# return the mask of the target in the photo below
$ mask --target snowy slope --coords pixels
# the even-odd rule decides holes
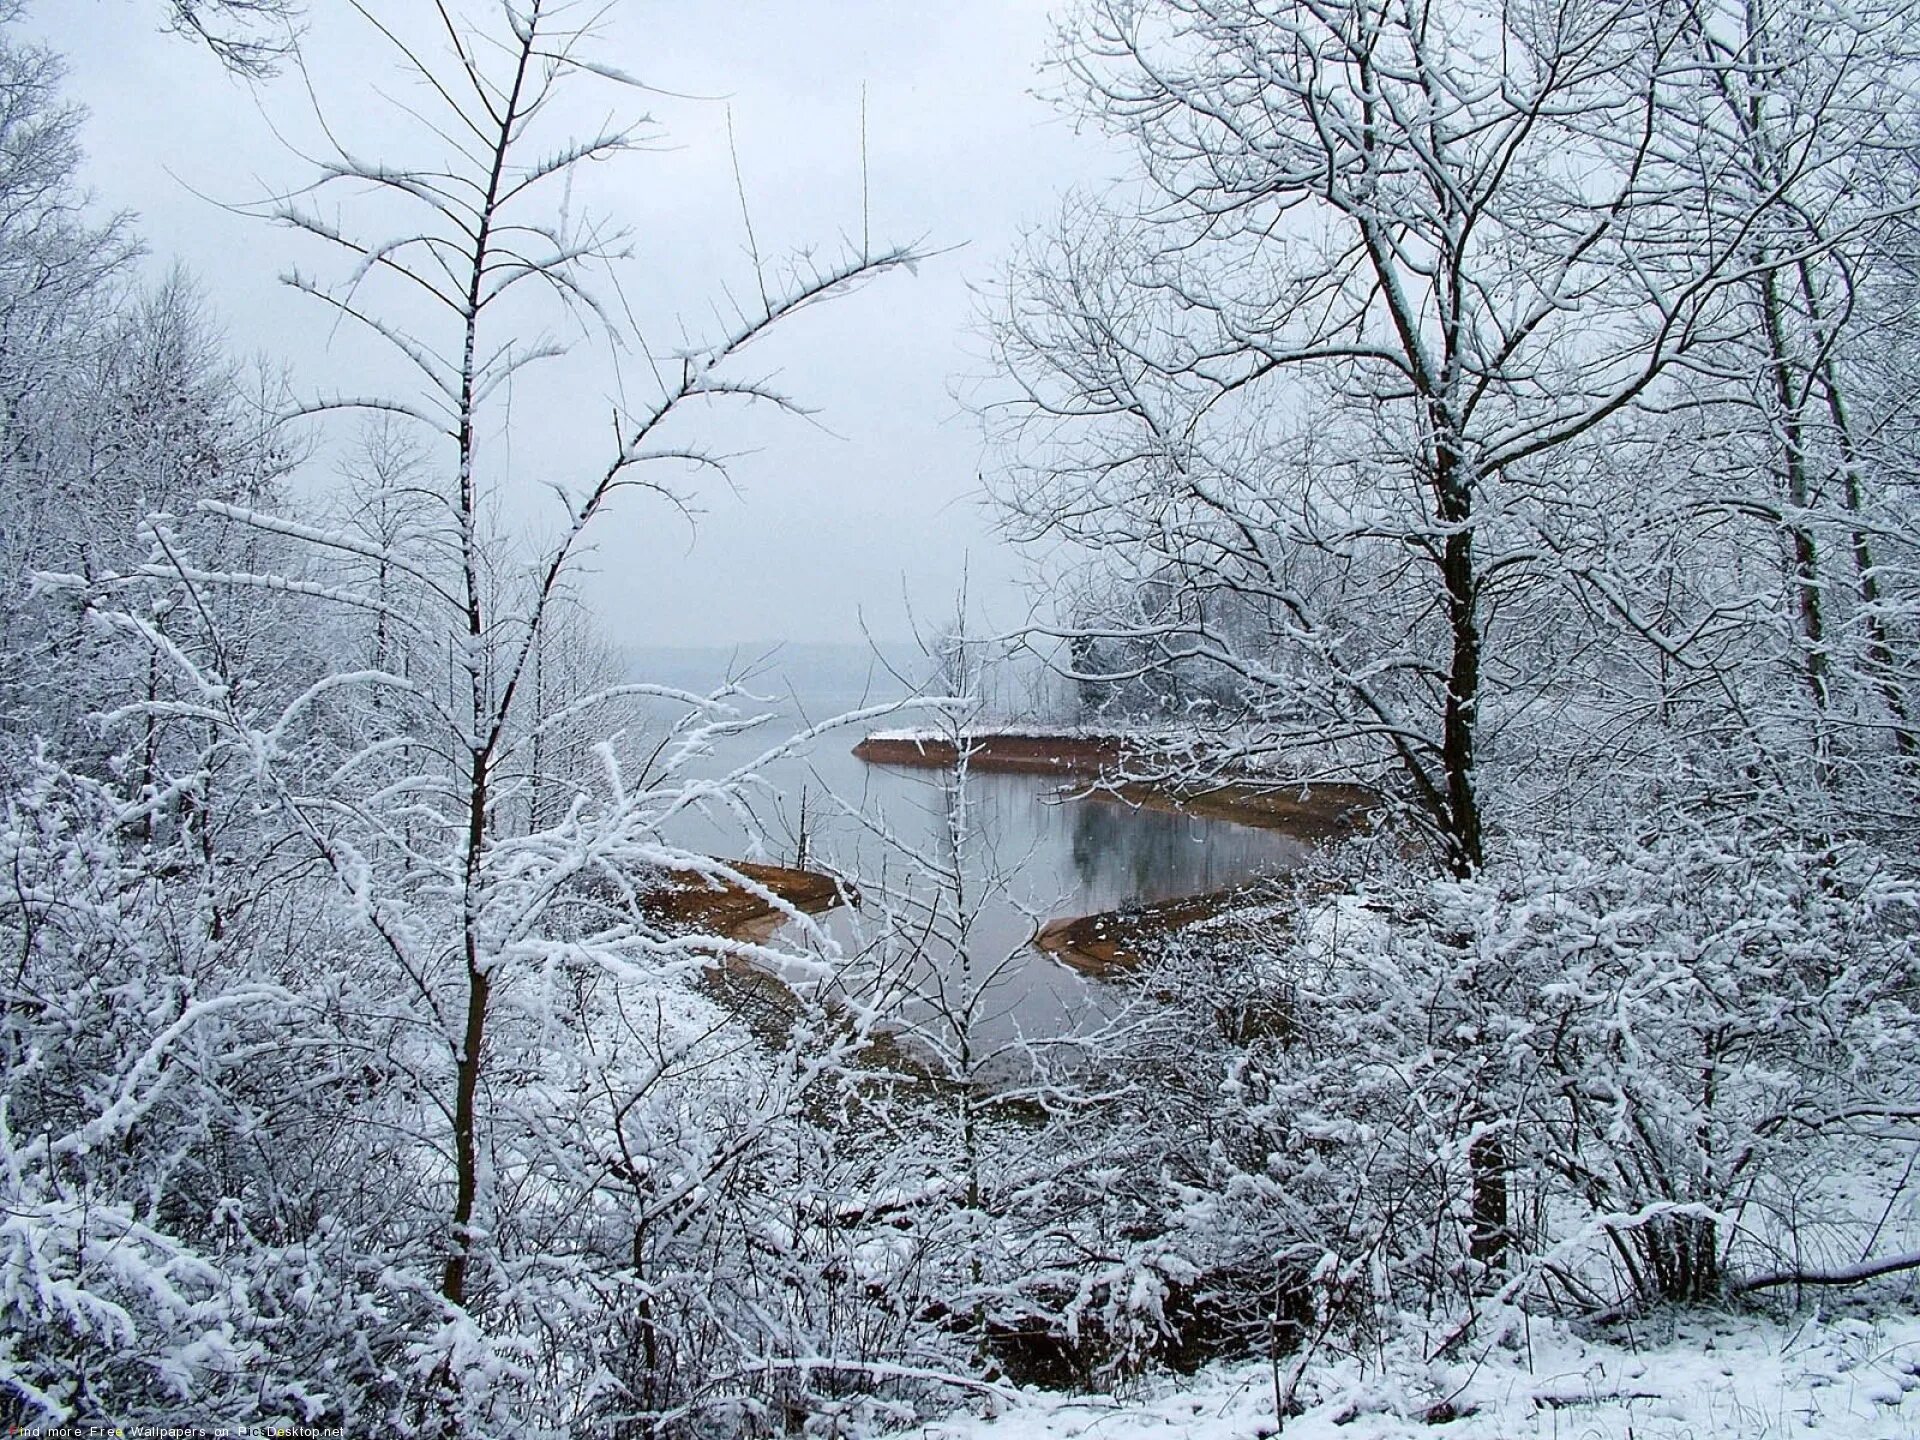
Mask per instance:
[[[1308,1408],[1279,1431],[1289,1440],[1707,1440],[1707,1436],[1762,1440],[1897,1440],[1920,1436],[1920,1316],[1870,1322],[1815,1317],[1795,1326],[1710,1317],[1631,1342],[1585,1342],[1561,1328],[1537,1324],[1505,1346],[1449,1364],[1427,1364],[1411,1353],[1375,1355],[1364,1370],[1354,1358],[1336,1359],[1310,1370],[1300,1393]],[[1272,1372],[1261,1364],[1214,1369],[1184,1384],[1162,1384],[1139,1398],[1063,1397],[1028,1392],[993,1416],[958,1414],[900,1433],[926,1440],[1245,1440],[1275,1435]]]

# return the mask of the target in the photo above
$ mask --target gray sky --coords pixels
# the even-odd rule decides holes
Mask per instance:
[[[916,241],[951,252],[793,320],[755,362],[818,414],[818,424],[721,411],[682,436],[741,456],[731,467],[738,493],[706,482],[697,534],[663,502],[631,495],[600,535],[589,589],[613,638],[650,644],[857,638],[861,613],[880,636],[906,632],[906,599],[924,614],[945,613],[967,565],[976,608],[1001,625],[1026,612],[1012,582],[1019,565],[999,547],[975,498],[983,459],[975,424],[952,399],[957,378],[983,369],[970,286],[992,281],[1023,226],[1046,222],[1064,190],[1121,168],[1097,136],[1082,136],[1033,94],[1050,34],[1049,0],[753,0],[695,5],[613,0],[595,56],[651,85],[701,99],[635,95],[609,86],[576,92],[583,128],[607,114],[651,113],[667,147],[592,170],[569,201],[624,220],[637,251],[622,288],[657,350],[710,327],[722,286],[752,286],[725,130],[729,106],[754,230],[766,256],[814,245],[827,257],[861,228],[860,108],[865,85],[873,240]],[[302,78],[293,72],[255,88],[229,78],[201,49],[160,31],[160,0],[33,0],[26,31],[69,57],[69,94],[88,107],[89,181],[104,203],[136,210],[156,267],[178,258],[203,282],[234,348],[286,360],[302,392],[363,391],[404,380],[363,334],[333,330],[321,307],[276,282],[288,265],[339,276],[340,262],[290,232],[222,210],[299,184],[311,171],[284,143],[313,144],[316,127]],[[613,380],[605,365],[582,354],[514,386],[512,425],[491,447],[514,526],[544,525],[540,480],[584,473],[604,453]],[[366,154],[389,154],[412,133],[393,105],[421,98],[371,31],[336,0],[312,0],[305,61],[333,129]],[[424,0],[374,0],[401,27],[432,14]]]

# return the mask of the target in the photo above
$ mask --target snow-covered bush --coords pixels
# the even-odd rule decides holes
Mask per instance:
[[[1298,927],[1209,947],[1204,932],[1169,944],[1101,1065],[1115,1097],[1107,1109],[1059,1128],[1063,1172],[1050,1186],[1053,1213],[1078,1250],[1072,1273],[1097,1277],[1105,1317],[1138,1326],[1137,1351],[1171,1358],[1197,1336],[1239,1353],[1295,1346],[1323,1327],[1365,1327],[1411,1309],[1436,1318],[1472,1313],[1487,1296],[1592,1313],[1652,1302],[1714,1300],[1783,1270],[1807,1276],[1913,1246],[1898,1180],[1865,1196],[1839,1183],[1907,1139],[1920,1104],[1920,998],[1914,880],[1869,848],[1728,828],[1595,852],[1529,848],[1464,881],[1399,869],[1343,901],[1306,900]],[[1275,1019],[1261,1028],[1241,1023],[1255,1008]],[[1157,1282],[1117,1281],[1149,1268]]]
[[[0,816],[0,931],[10,960],[0,981],[0,1415],[14,1423],[123,1422],[178,1414],[184,1405],[239,1422],[301,1413],[249,1330],[254,1311],[243,1278],[225,1264],[221,1207],[243,1203],[206,1187],[208,1151],[253,1143],[232,1082],[287,1022],[294,998],[281,987],[246,976],[212,939],[202,895],[167,883],[167,852],[126,844],[110,797],[42,762]]]

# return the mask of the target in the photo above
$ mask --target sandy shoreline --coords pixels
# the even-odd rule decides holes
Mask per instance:
[[[664,886],[649,896],[649,908],[659,920],[691,931],[702,931],[740,940],[763,940],[788,917],[782,908],[736,882],[681,872],[669,877]],[[766,863],[728,860],[719,862],[802,914],[818,914],[849,901],[857,903],[857,895],[847,883],[823,872]]]

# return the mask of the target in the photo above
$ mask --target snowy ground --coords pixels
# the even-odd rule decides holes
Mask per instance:
[[[1708,1317],[1655,1333],[1594,1343],[1539,1324],[1507,1346],[1451,1364],[1425,1364],[1416,1357],[1377,1356],[1365,1370],[1351,1358],[1312,1368],[1300,1394],[1308,1409],[1285,1424],[1284,1440],[1661,1440],[1739,1437],[1743,1440],[1885,1440],[1920,1436],[1920,1315],[1874,1321],[1815,1317],[1795,1325]],[[1170,1440],[1247,1440],[1274,1435],[1272,1375],[1265,1365],[1216,1368],[1184,1384],[1163,1384],[1131,1400],[1027,1394],[994,1417],[958,1414],[900,1433],[925,1440]]]

